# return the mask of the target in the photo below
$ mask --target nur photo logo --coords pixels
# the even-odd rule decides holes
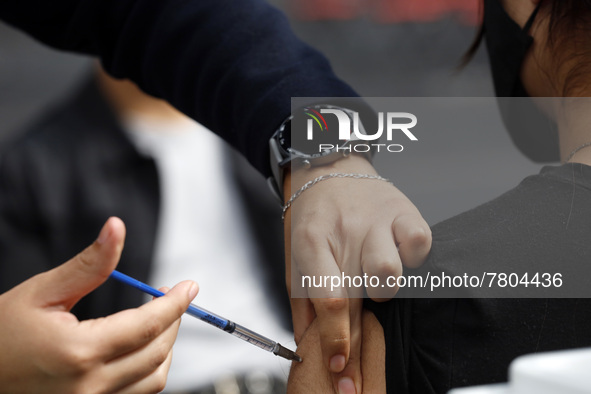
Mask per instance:
[[[417,125],[418,120],[414,114],[406,112],[378,112],[377,117],[377,130],[372,134],[368,134],[361,120],[358,112],[336,107],[330,108],[325,107],[319,108],[306,107],[303,112],[306,117],[305,133],[307,141],[317,142],[317,153],[329,150],[343,150],[363,153],[372,150],[377,152],[384,151],[395,153],[400,152],[405,148],[399,143],[392,142],[402,136],[411,141],[418,141],[417,137],[410,130]],[[343,145],[345,141],[356,142]],[[385,142],[379,143],[380,139],[384,139],[385,135]]]

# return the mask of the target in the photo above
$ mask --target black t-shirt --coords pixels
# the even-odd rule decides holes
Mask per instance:
[[[510,362],[520,355],[537,352],[591,346],[591,300],[578,293],[580,298],[441,298],[442,292],[431,298],[402,298],[413,295],[412,290],[402,289],[398,297],[389,302],[380,304],[369,301],[366,306],[374,312],[384,329],[386,345],[386,368],[388,393],[444,393],[451,388],[507,381],[507,373]],[[528,177],[515,188],[492,201],[443,222],[433,227],[433,248],[424,266],[418,270],[405,270],[407,275],[443,272],[454,275],[481,270],[500,273],[525,272],[531,274],[552,270],[563,275],[563,289],[580,289],[590,283],[591,257],[591,167],[579,164],[568,164],[558,167],[545,167],[539,175]],[[503,296],[510,296],[515,289],[507,288]]]

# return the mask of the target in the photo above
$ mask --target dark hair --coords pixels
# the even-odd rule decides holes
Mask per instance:
[[[480,23],[476,35],[467,51],[463,54],[459,64],[458,63],[457,69],[461,70],[467,66],[473,58],[479,48],[482,41],[484,37],[483,10],[483,0],[479,4],[479,11],[478,9]]]
[[[548,44],[555,50],[553,65],[556,71],[568,62],[570,68],[565,77],[562,96],[567,96],[577,91],[581,86],[581,77],[591,73],[591,0],[541,0],[548,4],[549,10]]]
[[[541,0],[542,14],[549,15],[548,36],[548,43],[553,49],[565,48],[565,50],[556,51],[554,58],[554,67],[559,68],[567,62],[577,64],[568,71],[564,86],[563,95],[575,89],[580,77],[591,72],[591,0]],[[470,62],[478,49],[484,37],[484,28],[482,22],[472,43],[463,56],[458,67],[463,68]],[[482,21],[483,13],[483,3],[481,1],[479,11]],[[501,1],[499,0],[482,0],[486,1]]]

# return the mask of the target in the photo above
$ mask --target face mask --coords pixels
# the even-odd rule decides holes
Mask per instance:
[[[521,67],[529,49],[533,43],[533,39],[528,33],[540,8],[538,5],[523,28],[510,18],[502,6],[500,0],[485,0],[484,19],[484,28],[486,44],[488,49],[494,86],[502,118],[507,129],[514,143],[531,160],[539,162],[559,160],[558,132],[555,125],[546,115],[542,113],[532,101],[524,99],[512,100],[503,97],[529,97],[520,79]]]

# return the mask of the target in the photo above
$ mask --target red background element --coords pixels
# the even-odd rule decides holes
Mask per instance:
[[[475,26],[479,21],[480,1],[476,0],[291,0],[289,6],[294,16],[299,19],[312,21],[323,20],[346,20],[369,16],[380,23],[429,22],[453,15],[462,23]]]

